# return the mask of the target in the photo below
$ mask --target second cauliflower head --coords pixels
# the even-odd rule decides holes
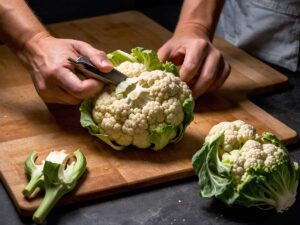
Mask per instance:
[[[249,207],[257,207],[264,210],[273,209],[280,213],[285,211],[295,203],[300,172],[298,164],[291,159],[285,146],[275,135],[269,132],[263,132],[261,135],[257,134],[255,128],[251,125],[239,120],[230,122],[222,122],[212,127],[201,149],[193,156],[192,163],[195,170],[199,178],[200,192],[200,196],[205,197],[210,197],[214,196],[218,198],[228,205],[237,204]]]
[[[89,125],[93,122],[89,121],[88,125],[81,120],[82,125],[88,128],[90,132],[95,135],[115,149],[120,150],[126,146],[133,145],[139,148],[151,148],[154,150],[160,150],[169,143],[173,143],[180,140],[186,127],[193,120],[193,114],[194,102],[189,88],[186,83],[182,82],[178,76],[177,68],[171,63],[161,63],[158,58],[155,52],[141,48],[134,48],[130,54],[118,50],[108,55],[115,68],[129,77],[117,86],[112,85],[108,86],[92,100],[86,100],[82,105],[81,112],[90,111],[91,118],[94,123],[93,128]]]

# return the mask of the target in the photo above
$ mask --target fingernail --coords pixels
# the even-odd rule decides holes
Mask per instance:
[[[102,60],[101,63],[102,66],[105,67],[111,67],[112,65],[110,61],[106,60]]]

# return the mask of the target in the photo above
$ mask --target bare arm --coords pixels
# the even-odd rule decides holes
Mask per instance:
[[[193,27],[204,33],[212,40],[214,33],[218,20],[220,13],[221,13],[224,1],[222,0],[185,0],[182,9],[179,21],[176,30],[184,29],[187,27]]]
[[[35,37],[40,36],[50,36],[46,30],[34,15],[29,8],[25,2],[21,0],[0,0],[0,37],[2,41],[6,43],[10,48],[17,51],[23,49],[28,41]]]
[[[219,50],[215,48],[211,42],[214,35],[215,28],[223,5],[223,0],[185,0],[181,12],[180,18],[175,31],[171,39],[164,44],[159,50],[159,57],[163,60],[172,60],[176,65],[181,65],[180,74],[182,80],[186,81],[192,89],[194,96],[197,97],[208,91],[212,91],[220,87],[224,83],[230,72],[230,66],[224,59]]]
[[[0,38],[19,58],[31,73],[34,84],[38,93],[45,102],[68,104],[78,104],[82,99],[92,95],[101,90],[103,83],[93,79],[80,80],[73,72],[74,69],[67,60],[68,57],[76,58],[79,54],[89,57],[94,64],[101,70],[105,72],[111,70],[112,66],[108,60],[104,52],[96,49],[84,42],[75,40],[53,38],[47,31],[35,16],[27,5],[24,0],[0,0]]]

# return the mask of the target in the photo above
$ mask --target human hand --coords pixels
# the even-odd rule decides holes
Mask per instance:
[[[112,65],[108,60],[105,53],[92,47],[92,46],[84,42],[70,39],[58,39],[48,35],[40,35],[28,41],[25,48],[18,55],[27,68],[30,70],[35,87],[39,95],[45,102],[50,103],[70,104],[75,105],[85,98],[93,95],[101,90],[103,86],[103,83],[92,78],[81,80],[74,74],[74,67],[67,59],[70,57],[75,59],[80,55],[87,56],[98,69],[104,72],[108,72],[112,69]]]
[[[206,34],[193,27],[185,27],[184,30],[177,29],[172,38],[170,39],[159,49],[158,54],[159,58],[163,61],[167,60],[171,61],[177,65],[181,65],[180,74],[181,79],[186,82],[191,87],[193,95],[196,98],[208,91],[213,91],[221,87],[227,78],[230,72],[230,66],[224,59],[219,50],[214,47]]]

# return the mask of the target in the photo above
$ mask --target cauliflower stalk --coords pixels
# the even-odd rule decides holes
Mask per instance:
[[[200,197],[211,197],[215,196],[228,205],[237,204],[249,207],[255,206],[261,209],[270,209],[274,208],[278,212],[282,212],[288,209],[295,202],[299,177],[299,171],[298,164],[290,159],[287,150],[282,142],[273,134],[266,132],[259,136],[255,131],[254,127],[239,120],[232,122],[223,122],[216,125],[211,129],[202,148],[193,156],[192,163],[195,170],[199,178],[200,192]]]
[[[133,48],[130,54],[118,50],[108,55],[115,68],[128,76],[128,78],[117,86],[111,85],[105,87],[104,91],[100,93],[92,99],[88,99],[83,102],[80,107],[81,115],[81,125],[89,130],[90,134],[94,135],[117,150],[124,149],[125,146],[133,145],[139,148],[151,148],[154,150],[160,150],[168,144],[178,142],[182,137],[186,127],[193,119],[193,115],[194,101],[189,88],[185,83],[180,80],[176,66],[169,62],[163,63],[159,61],[157,55],[154,51],[141,48]]]
[[[27,175],[29,179],[29,182],[23,190],[23,195],[29,199],[33,198],[37,194],[39,190],[44,190],[45,195],[41,203],[38,208],[33,215],[32,219],[35,223],[39,224],[43,223],[43,222],[51,210],[60,199],[66,194],[74,189],[80,177],[82,176],[86,169],[86,158],[80,150],[75,151],[74,155],[76,159],[76,163],[74,160],[71,164],[66,164],[69,159],[69,155],[63,150],[61,151],[56,151],[50,152],[46,159],[40,164],[36,164],[35,162],[38,156],[36,152],[32,152],[28,157],[25,162],[24,168]]]

